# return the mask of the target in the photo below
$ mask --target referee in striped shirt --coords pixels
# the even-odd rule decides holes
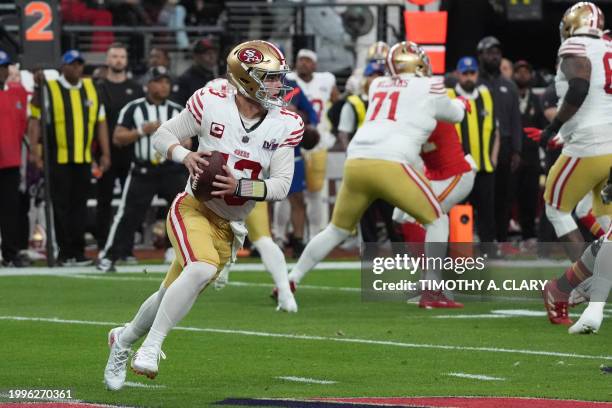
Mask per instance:
[[[164,67],[155,67],[149,71],[146,96],[130,102],[121,109],[113,137],[113,143],[120,146],[134,144],[134,160],[123,190],[120,204],[109,232],[104,250],[100,253],[97,268],[105,272],[113,271],[115,261],[121,257],[130,255],[135,232],[142,223],[153,198],[156,194],[170,203],[178,193],[184,189],[187,179],[187,174],[184,167],[171,161],[167,161],[155,151],[151,142],[151,137],[161,124],[179,114],[183,107],[167,99],[171,91],[171,81],[169,73]]]

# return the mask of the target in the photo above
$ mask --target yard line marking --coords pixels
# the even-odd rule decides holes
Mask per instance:
[[[532,355],[558,357],[577,358],[581,359],[612,360],[612,355],[593,355],[559,352],[489,347],[464,346],[420,343],[408,343],[393,341],[374,340],[354,338],[316,336],[314,335],[299,335],[242,330],[188,327],[178,326],[173,330],[178,330],[224,334],[235,334],[248,336],[317,341],[325,341],[345,343],[388,346],[396,347],[422,349],[470,351]],[[49,322],[53,323],[93,325],[104,326],[117,326],[124,323],[97,321],[92,321],[74,320],[54,318],[43,318],[16,316],[0,316],[0,320]]]
[[[492,314],[488,313],[490,314],[468,314],[446,315],[439,315],[431,316],[432,318],[443,319],[464,319],[479,318],[477,319],[486,318],[507,318],[511,317],[511,316],[499,314]]]
[[[59,277],[68,278],[81,279],[104,280],[131,281],[157,281],[162,277],[131,277],[109,276],[106,275],[102,276],[79,274],[75,275],[58,275]],[[307,285],[300,285],[299,289],[310,289],[334,291],[360,292],[362,288],[354,287],[335,287],[329,286]],[[272,289],[275,285],[272,283],[261,283],[237,281],[231,281],[226,285],[230,286],[243,287],[264,287]]]
[[[166,388],[166,385],[162,385],[146,384],[142,383],[129,381],[127,381],[123,384],[128,387],[139,388],[146,388],[157,389]]]
[[[52,268],[44,267],[4,268],[0,269],[0,277],[15,276],[48,275],[63,275],[88,274],[109,274],[98,270],[92,265],[87,267],[56,267]],[[112,274],[133,273],[141,273],[144,271],[156,273],[166,273],[170,265],[164,264],[139,264],[137,265],[120,265],[116,266],[117,271]],[[315,266],[315,270],[354,270],[359,271],[362,264],[358,261],[342,261],[340,262],[322,262]],[[232,266],[232,271],[241,272],[254,272],[267,271],[262,263],[240,263]],[[294,267],[295,263],[287,263],[288,268]]]
[[[0,271],[0,277],[13,276],[48,275],[68,274],[72,275],[86,273],[101,274],[105,273],[97,270],[94,265],[87,267],[56,267],[52,268],[44,267],[4,268]],[[537,260],[496,260],[487,262],[487,266],[503,268],[545,268],[549,267],[562,268],[572,265],[569,261]],[[163,264],[139,264],[137,265],[118,265],[116,274],[142,272],[145,270],[149,272],[167,272],[169,265]],[[346,269],[359,271],[361,268],[361,261],[332,261],[318,263],[313,269],[320,270],[344,270]],[[232,266],[232,271],[249,272],[266,271],[265,267],[260,263],[239,263]],[[289,268],[293,267],[296,263],[287,263]]]
[[[463,373],[456,373],[452,372],[454,373],[448,373],[447,375],[449,376],[461,378],[474,379],[485,381],[503,381],[507,380],[505,378],[488,376],[484,375],[479,375]]]
[[[496,319],[494,318],[531,317],[541,318],[547,315],[545,311],[513,309],[501,310],[493,310],[487,314],[461,314],[439,315],[430,316],[431,318],[444,319],[468,319],[475,318],[480,319],[487,318]],[[569,316],[574,317],[579,317],[581,313],[569,313]],[[608,317],[611,315],[607,312],[605,312],[603,317]]]
[[[302,377],[288,376],[277,376],[279,377],[275,377],[275,378],[289,381],[306,383],[319,384],[334,384],[338,383],[336,381],[322,380],[315,379]]]

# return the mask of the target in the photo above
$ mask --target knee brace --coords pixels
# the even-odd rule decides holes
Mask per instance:
[[[549,220],[553,226],[556,233],[557,237],[563,236],[578,228],[573,218],[571,213],[562,211],[546,203],[546,215]]]

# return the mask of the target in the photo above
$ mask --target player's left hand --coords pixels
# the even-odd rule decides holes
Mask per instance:
[[[236,191],[238,183],[237,179],[233,175],[227,165],[224,165],[223,168],[227,176],[223,176],[218,174],[215,177],[215,181],[211,184],[218,189],[210,194],[217,197],[222,197],[227,195],[232,196]]]
[[[543,129],[539,130],[541,129],[531,127],[527,127],[523,128],[523,130],[528,138],[539,144],[542,148],[548,148],[549,142],[556,136],[558,132],[554,130],[549,126],[548,126]]]
[[[531,127],[525,127],[524,126],[523,131],[525,133],[526,137],[537,143],[539,143],[541,139],[542,130],[537,128]]]

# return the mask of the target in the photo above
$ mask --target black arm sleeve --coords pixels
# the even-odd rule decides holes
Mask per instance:
[[[573,78],[568,81],[569,87],[564,99],[567,103],[574,106],[579,108],[583,103],[587,96],[589,91],[590,83],[588,80],[581,78]]]

